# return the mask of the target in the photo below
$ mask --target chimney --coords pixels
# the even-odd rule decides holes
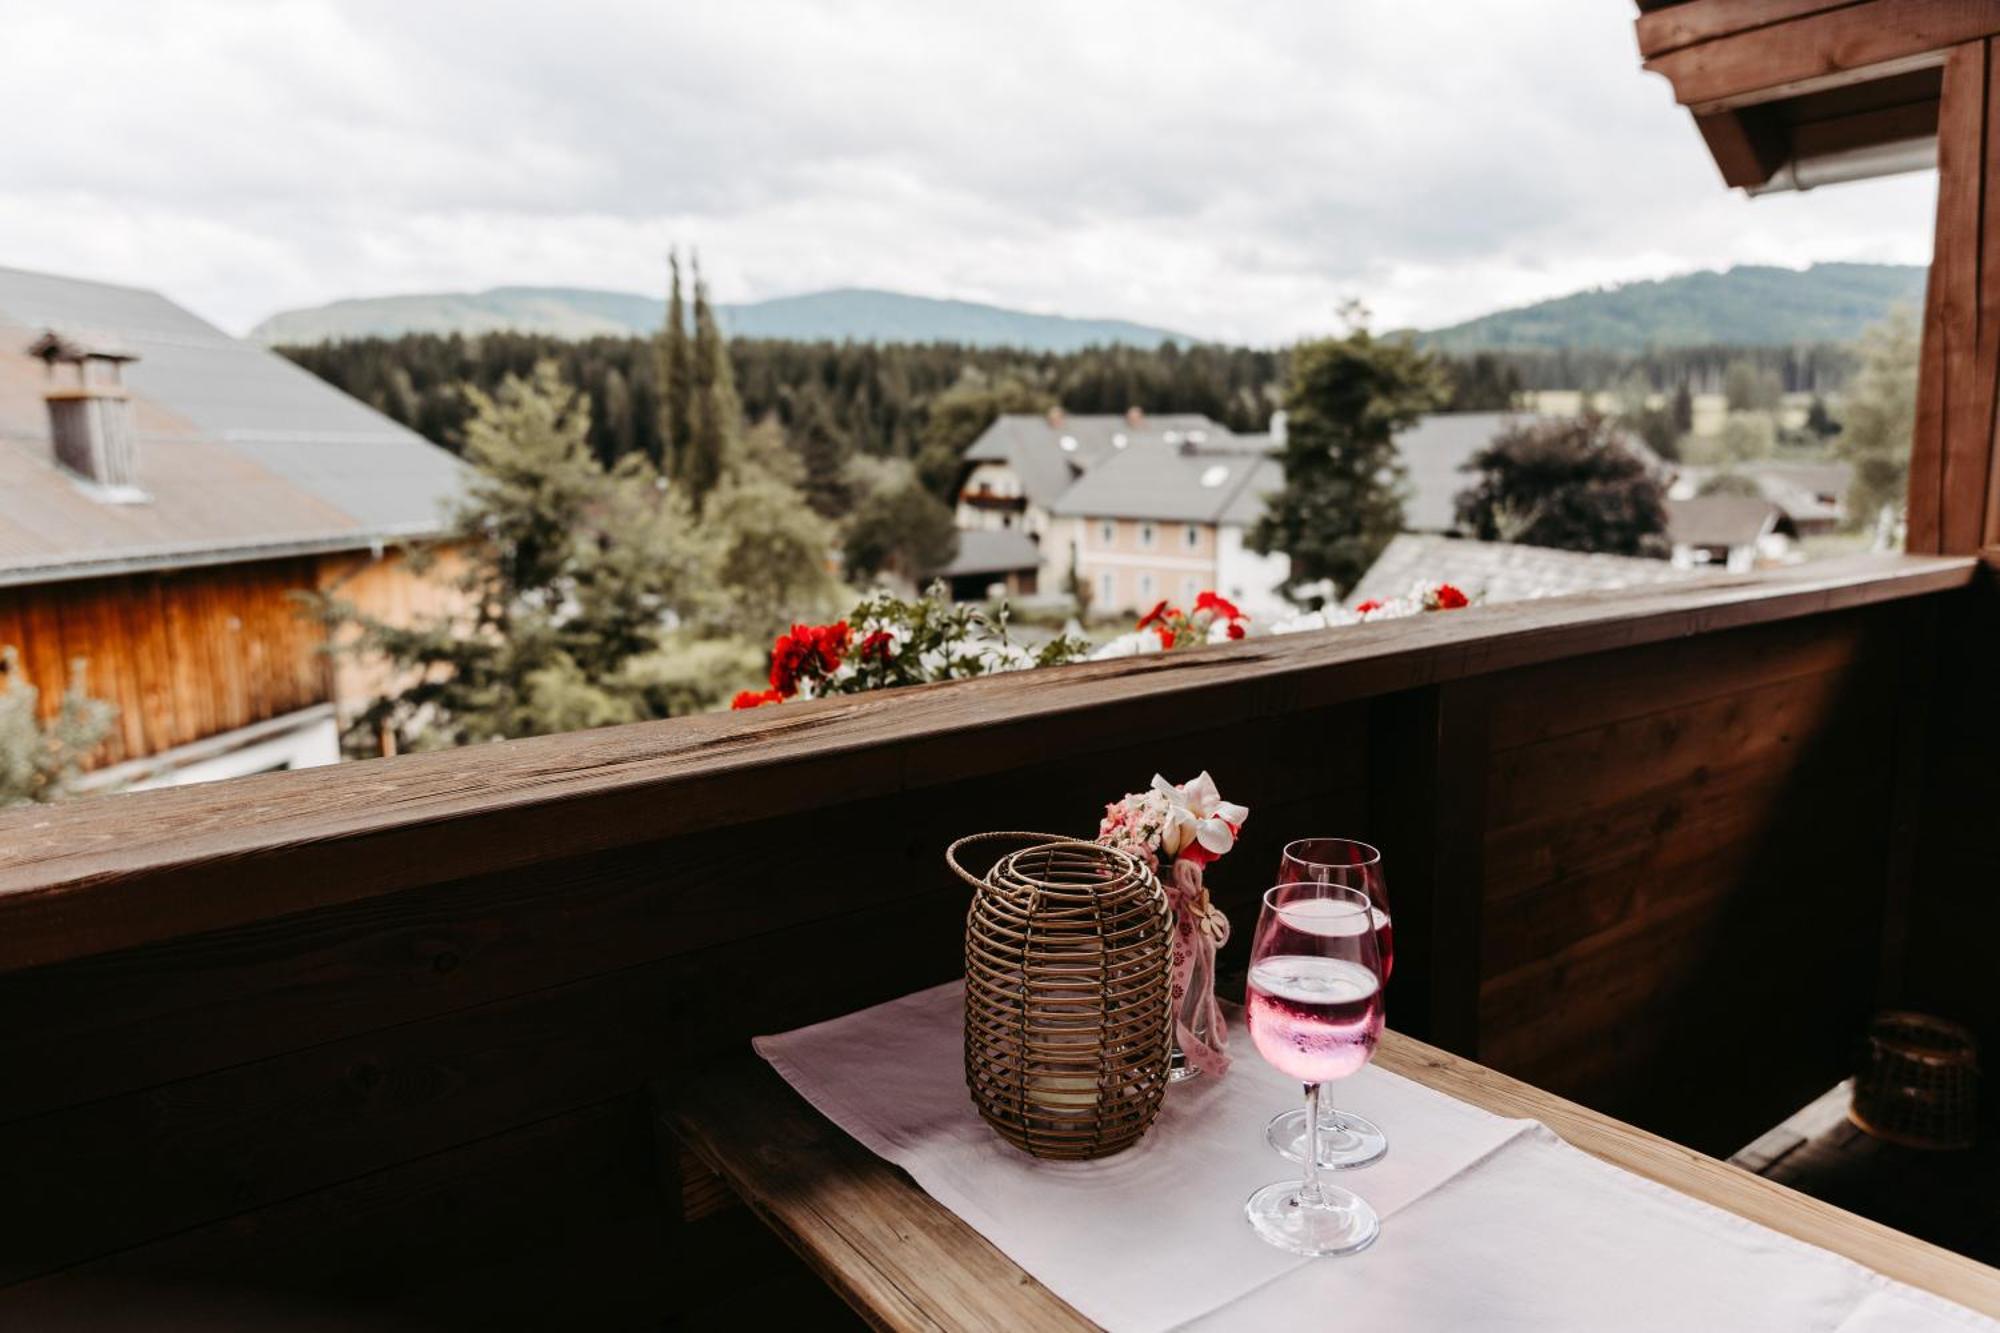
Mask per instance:
[[[1047,415],[1048,426],[1053,430],[1061,430],[1066,422],[1066,413],[1060,405],[1048,408]]]
[[[1141,408],[1135,405],[1128,407],[1125,413],[1125,419],[1129,429],[1138,430],[1144,423],[1144,414]]]
[[[132,492],[137,488],[137,447],[129,396],[122,383],[122,364],[137,359],[136,354],[103,342],[88,342],[50,330],[29,347],[29,354],[46,361],[50,384],[44,393],[56,461],[79,478],[110,490]],[[73,368],[67,376],[58,369],[59,365]]]

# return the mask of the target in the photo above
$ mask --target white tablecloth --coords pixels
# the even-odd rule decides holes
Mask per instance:
[[[1899,1333],[1939,1329],[2000,1331],[2000,1324],[1585,1155],[1534,1121],[1506,1120],[1374,1067],[1331,1088],[1334,1103],[1376,1119],[1392,1144],[1384,1161],[1337,1177],[1370,1201],[1384,1219],[1381,1240],[1360,1255],[1307,1261],[1272,1248],[1251,1234],[1240,1207],[1254,1189],[1297,1172],[1265,1145],[1261,1129],[1273,1113],[1301,1103],[1297,1086],[1258,1060],[1237,1028],[1230,1075],[1175,1085],[1149,1135],[1126,1153],[1082,1164],[1036,1161],[1003,1142],[977,1117],[962,1080],[962,986],[956,982],[808,1028],[756,1040],[756,1049],[822,1114],[891,1163],[1076,1309],[1111,1330],[1350,1329],[1360,1333],[1406,1333],[1411,1330],[1757,1330]]]

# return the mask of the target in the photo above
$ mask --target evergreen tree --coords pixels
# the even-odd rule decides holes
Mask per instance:
[[[659,419],[652,453],[655,464],[669,476],[680,476],[692,438],[694,386],[693,354],[688,339],[678,253],[669,251],[670,290],[665,323],[656,342],[657,376],[660,387]]]
[[[1667,554],[1664,490],[1643,461],[1623,445],[1615,424],[1595,414],[1569,419],[1524,423],[1498,437],[1467,464],[1479,480],[1456,498],[1457,521],[1473,537],[1572,550],[1663,557]]]
[[[1909,459],[1914,434],[1920,341],[1917,322],[1908,309],[1899,309],[1863,335],[1862,368],[1844,402],[1845,425],[1835,447],[1838,455],[1852,463],[1854,472],[1848,499],[1849,522],[1857,526],[1892,526],[1906,506]]]
[[[712,613],[714,554],[692,523],[686,500],[664,485],[649,460],[634,453],[607,470],[588,446],[588,410],[545,362],[524,379],[508,376],[493,396],[470,390],[475,413],[466,430],[466,456],[475,469],[441,544],[459,568],[454,609],[397,626],[372,618],[329,595],[320,609],[332,627],[356,631],[351,651],[386,660],[394,688],[359,717],[349,743],[362,752],[432,747],[553,732],[662,715],[657,681],[667,669],[674,621]],[[741,676],[736,672],[709,682],[708,702],[718,702]]]
[[[1329,578],[1342,594],[1357,582],[1402,524],[1402,465],[1393,444],[1394,434],[1443,402],[1447,389],[1439,364],[1405,339],[1377,340],[1364,328],[1347,336],[1299,344],[1290,354],[1291,380],[1286,398],[1287,436],[1282,452],[1286,486],[1270,500],[1249,541],[1258,552],[1282,551],[1291,556],[1291,586]]]
[[[742,408],[735,390],[727,343],[719,329],[696,261],[694,275],[694,320],[693,367],[694,389],[688,445],[675,479],[683,485],[698,510],[721,478],[732,440],[741,432]]]
[[[1694,420],[1693,397],[1689,382],[1683,378],[1679,383],[1672,398],[1670,406],[1671,421],[1677,437],[1683,437],[1692,432]]]

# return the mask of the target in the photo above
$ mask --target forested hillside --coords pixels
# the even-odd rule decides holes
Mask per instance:
[[[960,452],[998,411],[1038,411],[1057,404],[1072,412],[1201,412],[1239,432],[1265,430],[1286,372],[1288,352],[1215,346],[1103,347],[1063,354],[942,344],[868,344],[735,339],[730,345],[735,381],[749,419],[776,418],[816,475],[831,476],[856,454],[916,460],[933,488],[949,489]],[[478,337],[418,335],[278,349],[309,370],[448,448],[459,449],[470,406],[462,385],[492,390],[508,372],[524,376],[539,360],[551,360],[591,401],[591,444],[606,461],[634,449],[659,459],[657,350],[653,339],[634,337],[572,340],[545,335],[494,333]],[[1521,388],[1616,389],[1641,379],[1654,391],[1721,392],[1727,369],[1742,362],[1775,375],[1785,391],[1835,391],[1853,370],[1856,355],[1848,347],[1754,348],[1711,346],[1631,356],[1599,351],[1536,351],[1444,358],[1453,386],[1452,410],[1504,409]]]
[[[1928,269],[1922,266],[1822,262],[1802,270],[1747,265],[1583,292],[1485,316],[1421,335],[1426,345],[1450,352],[1526,348],[1625,353],[1716,344],[1770,346],[1851,342],[1898,305],[1921,306]]]

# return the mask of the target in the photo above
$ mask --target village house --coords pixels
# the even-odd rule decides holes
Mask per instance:
[[[1284,479],[1269,435],[1239,435],[1201,415],[1068,415],[1058,408],[1045,415],[1003,415],[968,449],[956,516],[962,534],[959,558],[946,572],[957,594],[983,595],[998,585],[1010,593],[1079,594],[1097,611],[1139,611],[1162,599],[1190,602],[1201,590],[1216,589],[1254,616],[1282,613],[1280,588],[1290,573],[1287,557],[1252,552],[1246,535]]]
[[[116,706],[116,722],[83,785],[147,788],[336,761],[342,710],[364,703],[375,683],[367,671],[327,652],[327,632],[301,595],[334,590],[345,600],[390,620],[438,603],[438,585],[409,571],[395,545],[439,533],[445,504],[458,493],[463,467],[454,457],[270,352],[227,335],[153,291],[0,268],[0,642],[50,711],[80,661],[89,693]]]

